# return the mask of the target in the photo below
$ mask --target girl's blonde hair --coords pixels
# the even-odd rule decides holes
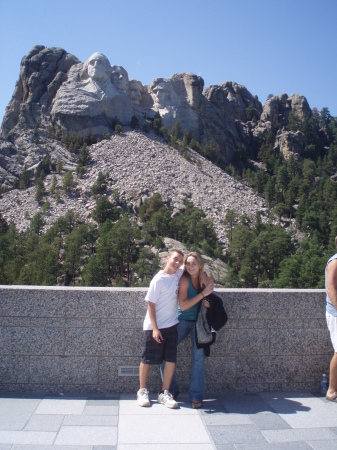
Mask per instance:
[[[186,262],[188,258],[189,257],[193,257],[197,260],[199,268],[199,273],[198,277],[199,289],[201,289],[202,285],[201,280],[202,282],[202,277],[204,270],[204,262],[200,254],[196,252],[190,252],[185,256],[184,263],[184,274],[187,275],[188,273],[186,269]]]

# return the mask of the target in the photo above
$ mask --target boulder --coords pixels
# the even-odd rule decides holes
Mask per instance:
[[[263,110],[260,117],[259,126],[263,129],[265,123],[270,123],[271,129],[272,131],[276,131],[279,127],[287,125],[288,115],[289,113],[287,100],[288,100],[287,94],[280,94],[282,95],[270,97],[267,101],[263,106]]]
[[[290,111],[299,119],[302,124],[305,119],[309,119],[313,114],[305,97],[295,94],[291,95],[289,98],[287,94],[280,94],[282,95],[270,97],[263,106],[263,111],[260,118],[259,125],[260,127],[264,128],[263,125],[269,122],[271,126],[271,130],[276,132],[278,129],[287,125]]]
[[[243,122],[247,122],[250,118],[247,114],[247,108],[251,108],[255,119],[258,120],[262,112],[262,105],[255,96],[254,96],[242,85],[231,81],[222,83],[221,86],[212,86],[205,89],[204,96],[222,112],[224,121],[229,118]]]
[[[292,154],[296,160],[300,160],[306,145],[306,140],[304,134],[298,130],[297,132],[280,130],[276,136],[274,148],[277,152],[279,152],[284,155],[285,161],[289,159]]]

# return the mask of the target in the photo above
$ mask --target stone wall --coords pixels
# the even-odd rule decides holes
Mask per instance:
[[[137,370],[140,361],[141,347],[142,323],[146,309],[144,299],[146,288],[75,288],[53,287],[0,286],[0,391],[63,393],[78,392],[135,392],[138,388]],[[325,295],[323,290],[217,289],[224,297],[229,320],[224,328],[218,332],[216,342],[211,348],[211,355],[206,361],[206,391],[213,392],[243,391],[247,392],[266,391],[312,391],[318,389],[322,373],[327,372],[333,352],[325,322]],[[190,368],[190,343],[188,339],[179,347],[177,372],[181,391],[187,390]],[[156,392],[160,386],[159,368],[153,367],[150,372],[149,389]],[[120,366],[126,366],[124,370],[136,372],[133,376],[119,376]]]

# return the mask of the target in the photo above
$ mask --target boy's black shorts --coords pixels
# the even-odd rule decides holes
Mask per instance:
[[[177,326],[178,324],[171,327],[160,329],[160,331],[163,337],[163,342],[159,343],[154,340],[152,336],[153,330],[143,330],[143,348],[141,362],[145,364],[156,365],[160,365],[164,360],[168,362],[176,362],[177,348],[177,341],[178,337]]]

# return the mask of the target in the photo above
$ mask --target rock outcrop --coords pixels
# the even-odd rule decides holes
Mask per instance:
[[[260,119],[260,127],[269,122],[271,131],[276,132],[278,129],[286,126],[288,122],[290,112],[297,118],[303,123],[305,119],[309,119],[312,115],[312,112],[305,97],[295,94],[289,96],[285,93],[280,95],[271,97],[263,106],[263,110]]]
[[[279,152],[284,156],[285,160],[289,159],[292,154],[296,160],[301,159],[301,155],[303,154],[305,148],[306,142],[305,136],[299,131],[295,132],[291,131],[284,131],[282,130],[277,133],[275,141],[274,149]]]
[[[26,128],[33,128],[36,122],[41,120],[50,108],[55,95],[62,84],[67,78],[67,74],[70,68],[75,64],[79,63],[79,59],[60,48],[46,48],[43,46],[35,46],[30,51],[22,60],[19,78],[16,84],[12,99],[7,108],[1,127],[1,135],[6,138],[12,131],[12,134]]]
[[[221,111],[224,122],[230,117],[233,120],[238,120],[242,122],[246,122],[250,119],[250,115],[247,116],[247,108],[251,109],[250,113],[253,114],[255,119],[259,119],[262,112],[262,104],[242,85],[232,82],[225,82],[218,86],[212,86],[205,89],[204,96]]]
[[[295,121],[300,125],[312,118],[312,112],[305,97],[295,94],[289,96],[285,94],[270,97],[263,106],[262,112],[258,121],[254,123],[250,121],[246,123],[241,122],[237,124],[240,131],[241,138],[248,150],[251,149],[259,135],[264,135],[271,132],[275,137],[275,144],[274,146],[275,152],[281,152],[287,160],[292,153],[296,159],[300,159],[306,144],[306,139],[303,133],[299,131],[287,131],[288,122]]]

